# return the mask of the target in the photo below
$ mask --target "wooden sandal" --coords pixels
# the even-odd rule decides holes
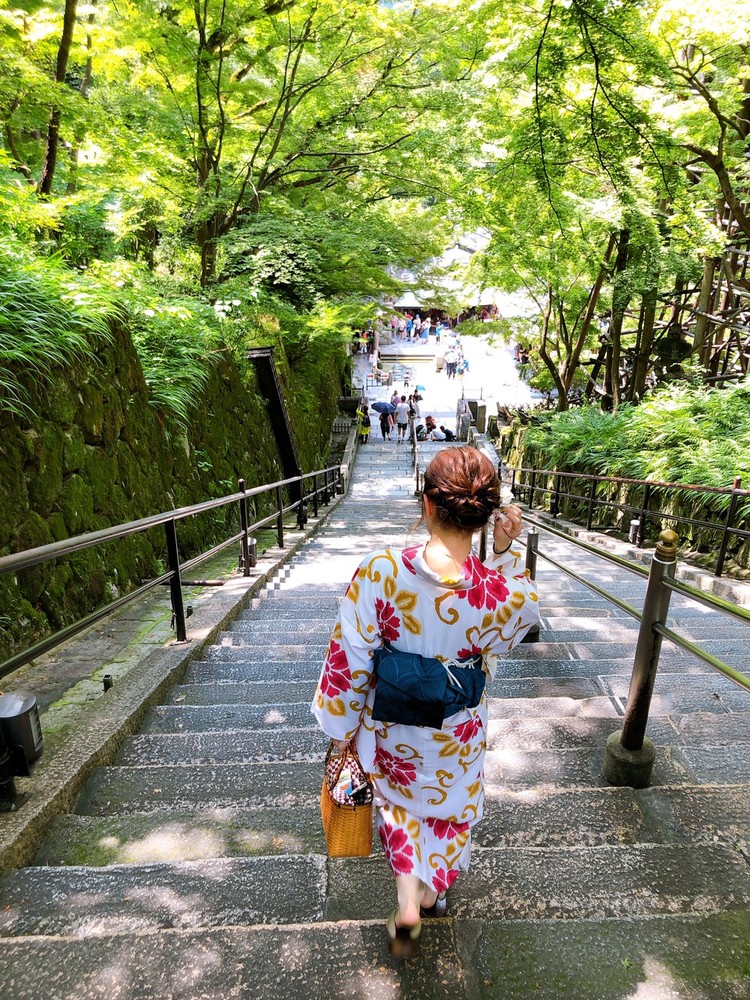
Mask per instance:
[[[396,925],[396,916],[399,910],[394,910],[386,922],[386,929],[388,936],[390,953],[394,958],[407,959],[416,957],[419,953],[420,948],[421,922],[409,927]]]

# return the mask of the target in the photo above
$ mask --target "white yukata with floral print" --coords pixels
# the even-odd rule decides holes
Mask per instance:
[[[389,549],[372,553],[364,559],[348,587],[327,652],[312,711],[323,731],[333,739],[348,740],[356,735],[358,753],[375,786],[379,834],[394,875],[413,874],[439,892],[449,888],[461,870],[469,870],[472,827],[483,815],[487,709],[486,692],[477,708],[465,709],[446,719],[441,730],[373,721],[372,652],[388,640],[396,649],[449,660],[482,653],[482,666],[490,679],[494,676],[498,657],[512,648],[539,619],[538,600],[532,581],[524,573],[520,550],[514,545],[501,556],[490,554],[484,565],[473,552],[468,556],[460,579],[441,578],[425,563],[423,545],[401,551]]]

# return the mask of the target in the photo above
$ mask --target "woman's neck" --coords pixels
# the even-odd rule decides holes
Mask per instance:
[[[424,552],[424,558],[429,568],[440,576],[453,578],[461,576],[463,566],[471,551],[472,536],[470,532],[458,532],[446,531],[441,525],[430,525],[430,538],[427,543]]]

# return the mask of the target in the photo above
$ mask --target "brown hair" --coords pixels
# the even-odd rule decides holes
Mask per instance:
[[[483,526],[487,523],[491,513],[500,504],[500,482],[497,472],[489,458],[475,448],[465,446],[454,448],[446,448],[437,453],[425,470],[423,492],[435,505],[437,517],[445,524],[460,530],[474,530]]]

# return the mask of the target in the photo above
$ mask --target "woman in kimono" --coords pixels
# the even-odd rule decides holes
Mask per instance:
[[[483,814],[487,710],[486,692],[476,708],[464,708],[445,719],[441,729],[374,721],[373,651],[387,643],[399,650],[449,661],[465,661],[479,653],[488,680],[494,676],[499,656],[512,648],[539,619],[537,595],[523,567],[521,550],[513,544],[521,532],[521,509],[509,504],[500,509],[500,482],[491,461],[473,447],[456,447],[438,452],[424,472],[423,514],[429,536],[427,543],[401,550],[387,549],[371,553],[362,561],[348,588],[327,651],[312,710],[320,726],[342,752],[352,740],[374,785],[379,836],[396,881],[398,905],[386,924],[392,953],[406,958],[417,952],[422,917],[445,914],[445,892],[470,863],[471,831]],[[484,564],[472,550],[472,535],[494,516],[491,547]]]

